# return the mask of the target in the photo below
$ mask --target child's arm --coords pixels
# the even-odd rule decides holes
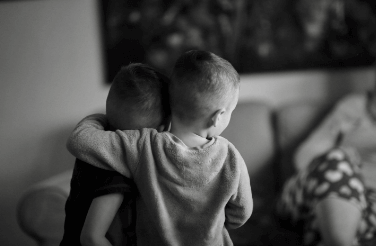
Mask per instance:
[[[119,193],[114,193],[106,195],[95,198],[92,202],[85,221],[81,234],[80,241],[83,246],[112,246],[105,236],[124,198],[123,194]]]
[[[96,114],[85,117],[75,128],[67,141],[67,148],[70,152],[73,155],[79,159],[97,167],[107,167],[109,166],[123,175],[130,178],[132,177],[129,166],[138,164],[139,152],[142,146],[140,143],[141,137],[140,131],[136,130],[130,131],[106,131],[104,130],[107,124],[106,115]]]
[[[253,209],[253,201],[251,188],[249,176],[247,168],[245,163],[239,153],[239,161],[237,164],[240,168],[240,173],[238,189],[236,193],[232,196],[230,200],[227,204],[225,208],[225,212],[226,218],[225,225],[227,229],[235,229],[243,225],[250,217],[252,213]]]

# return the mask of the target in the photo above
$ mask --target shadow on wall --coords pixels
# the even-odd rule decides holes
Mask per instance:
[[[40,138],[41,143],[36,143],[41,149],[37,150],[37,160],[33,164],[34,167],[39,167],[35,174],[36,178],[35,179],[31,177],[30,181],[37,182],[67,170],[73,168],[74,164],[75,158],[74,156],[70,154],[66,147],[66,143],[69,136],[73,130],[76,125],[85,117],[89,115],[98,113],[105,114],[105,107],[100,107],[94,110],[78,116],[74,121],[65,122],[60,125],[54,130],[47,133],[44,137]]]
[[[66,143],[69,136],[78,122],[86,116],[92,114],[105,112],[104,108],[97,108],[97,109],[86,113],[77,117],[75,120],[67,122],[63,122],[48,132],[45,132],[45,135],[38,138],[38,142],[33,142],[33,137],[28,137],[21,147],[23,149],[34,145],[33,153],[34,159],[29,161],[30,165],[28,166],[29,172],[24,172],[23,183],[25,188],[31,185],[62,172],[73,168],[75,159],[73,155],[70,154],[66,147]]]
[[[50,143],[50,145],[45,157],[46,158],[45,163],[49,163],[46,167],[46,171],[48,176],[54,175],[73,167],[74,163],[74,158],[69,152],[66,148],[66,144],[67,140],[75,125],[68,126],[58,130],[46,136],[45,142]]]
[[[66,142],[75,125],[66,126],[60,127],[54,131],[47,133],[44,137],[40,138],[41,143],[36,143],[40,148],[36,154],[36,160],[31,163],[35,170],[26,177],[26,180],[32,184],[49,177],[62,172],[73,167],[74,163],[74,158],[69,152],[66,148]]]

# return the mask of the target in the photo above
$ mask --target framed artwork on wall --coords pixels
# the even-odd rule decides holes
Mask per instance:
[[[255,0],[251,1],[243,0],[101,0],[101,7],[106,63],[107,78],[110,82],[119,68],[132,62],[145,62],[168,74],[177,58],[182,52],[192,49],[201,49],[208,50],[230,61],[240,73],[258,73],[275,71],[320,68],[340,68],[372,65],[376,59],[376,0]]]

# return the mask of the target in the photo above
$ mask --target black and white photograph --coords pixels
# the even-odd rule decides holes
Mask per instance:
[[[376,246],[376,0],[57,0],[0,0],[0,147],[0,246],[304,246]]]

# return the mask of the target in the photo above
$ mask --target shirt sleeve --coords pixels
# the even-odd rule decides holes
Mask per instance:
[[[226,228],[231,229],[235,229],[243,225],[250,217],[252,213],[253,209],[253,201],[251,187],[248,170],[244,161],[240,154],[236,150],[236,164],[239,168],[239,181],[236,192],[231,198],[227,204],[225,208],[226,219],[225,224]]]
[[[324,153],[335,146],[340,134],[351,130],[358,122],[361,112],[363,112],[364,108],[362,108],[364,97],[361,95],[350,95],[339,101],[328,115],[324,119],[321,123],[298,148],[293,159],[298,170],[304,169],[316,157]]]
[[[134,193],[135,195],[136,190],[134,182],[130,179],[114,171],[104,171],[102,170],[101,174],[98,178],[97,183],[97,190],[96,188],[93,194],[93,198],[109,194],[116,193],[128,194],[128,197],[131,197]]]
[[[129,179],[115,171],[104,170],[84,162],[82,160],[76,159],[74,170],[71,183],[72,191],[73,189],[79,193],[85,193],[85,195],[89,195],[92,199],[96,197],[113,193],[133,193],[137,191],[136,187],[133,180]]]
[[[119,131],[106,131],[104,130],[107,125],[106,115],[96,114],[88,116],[78,123],[68,139],[67,144],[67,148],[72,155],[81,160],[97,167],[102,168],[110,168],[129,178],[132,178],[132,171],[129,166],[136,167],[139,160],[139,154],[142,149],[142,144],[143,138],[140,130]]]

